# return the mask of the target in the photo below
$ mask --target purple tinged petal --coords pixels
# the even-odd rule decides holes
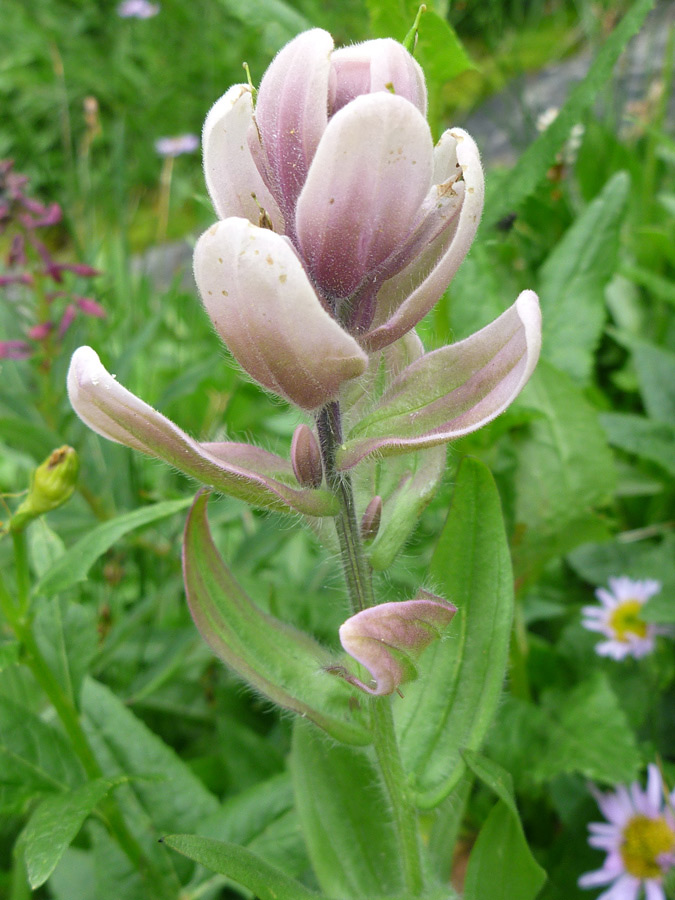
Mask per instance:
[[[335,500],[327,492],[300,490],[247,467],[241,452],[228,453],[227,444],[219,444],[216,453],[196,442],[169,420],[123,387],[104,368],[94,350],[89,347],[80,347],[73,356],[68,374],[68,392],[71,404],[78,415],[92,430],[109,439],[162,460],[201,482],[257,506],[288,512],[290,508],[308,515],[330,515],[335,513]]]
[[[455,128],[444,133],[436,150],[434,178],[441,194],[447,184],[456,192],[460,190],[460,183],[455,184],[455,173],[458,166],[462,173],[463,194],[461,208],[450,229],[444,231],[419,259],[384,285],[377,298],[378,309],[374,328],[362,340],[363,345],[371,352],[394,342],[425,316],[445,291],[467,253],[475,236],[482,212],[484,196],[484,178],[478,150],[472,138],[461,129]],[[411,281],[415,288],[410,290]]]
[[[333,671],[364,691],[377,696],[393,693],[401,684],[414,678],[416,674],[414,660],[433,641],[440,637],[456,612],[454,605],[421,589],[414,600],[386,603],[363,610],[351,617],[340,627],[339,634],[343,648],[369,671],[375,686],[367,685],[344,670],[337,669]]]
[[[348,440],[338,451],[338,467],[349,469],[370,453],[392,455],[435,446],[460,437],[482,427],[503,412],[518,395],[529,379],[538,361],[541,343],[541,318],[537,296],[531,291],[524,291],[510,309],[486,327],[463,341],[429,353],[407,367],[394,381],[371,413],[353,428]]]
[[[607,891],[600,895],[596,900],[637,900],[640,890],[641,884],[641,880],[630,875],[626,874],[619,878],[617,882]]]
[[[647,785],[645,795],[648,810],[647,814],[653,816],[659,814],[662,808],[663,788],[662,776],[657,765],[653,764],[649,764],[648,769]]]
[[[645,900],[666,900],[666,895],[660,881],[652,879],[646,879],[643,883],[645,894]]]
[[[7,341],[0,341],[0,359],[4,359],[21,360],[29,358],[33,354],[33,349],[27,342],[19,340],[11,340]]]
[[[107,315],[106,310],[96,301],[92,298],[79,296],[72,297],[75,301],[78,308],[86,315],[104,319]]]
[[[616,879],[622,873],[622,866],[616,866],[608,867],[605,865],[602,869],[587,873],[581,876],[578,880],[579,887],[584,888],[588,888],[607,884]]]
[[[255,164],[249,148],[247,135],[253,121],[253,101],[250,86],[243,84],[232,87],[216,102],[207,115],[202,134],[205,179],[210,197],[219,218],[223,219],[234,216],[247,218],[255,224],[260,224],[261,209],[267,213],[276,231],[284,232],[283,218],[276,203],[264,182]]]
[[[60,321],[58,331],[58,335],[59,339],[62,339],[69,329],[77,314],[77,308],[72,304],[68,304],[65,309]]]
[[[359,95],[385,91],[407,99],[417,107],[422,115],[426,117],[427,105],[427,95],[423,71],[417,62],[399,42],[389,38],[368,41],[333,51],[331,60],[332,72],[329,103],[329,109],[331,116]]]
[[[292,224],[295,205],[328,119],[327,101],[330,72],[330,58],[334,43],[329,33],[320,29],[313,29],[299,35],[280,51],[265,72],[258,92],[255,113],[255,124],[249,131],[249,145],[262,175],[277,201],[288,226]]]
[[[417,108],[401,97],[380,93],[358,97],[330,120],[315,156],[297,204],[296,227],[299,245],[315,283],[330,296],[346,297],[356,289],[367,274],[385,261],[408,236],[417,214],[430,188],[433,169],[433,148],[428,124]]]
[[[217,331],[242,367],[260,384],[305,409],[312,410],[336,397],[343,382],[362,374],[367,366],[367,357],[357,344],[322,307],[296,254],[286,239],[269,230],[258,228],[243,218],[230,218],[213,226],[200,239],[194,252],[195,276],[203,301]]]

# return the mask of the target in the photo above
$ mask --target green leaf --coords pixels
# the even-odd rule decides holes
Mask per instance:
[[[0,672],[9,667],[15,665],[19,662],[20,650],[21,644],[17,641],[8,641],[8,642],[0,644]]]
[[[446,447],[442,446],[392,459],[366,461],[356,468],[354,478],[356,484],[361,472],[366,472],[371,468],[377,470],[376,481],[369,496],[380,494],[384,501],[382,518],[379,530],[373,544],[367,550],[370,563],[374,570],[383,571],[389,567],[408,538],[422,512],[436,492],[444,472],[446,459]]]
[[[172,515],[187,508],[191,501],[190,497],[179,500],[162,502],[121,515],[96,527],[62,555],[41,578],[35,588],[35,592],[50,595],[63,591],[78,582],[85,580],[88,572],[94,562],[127,533],[136,529]]]
[[[675,354],[665,349],[646,342],[636,342],[632,347],[633,358],[637,372],[641,395],[648,414],[651,418],[669,423],[675,426]]]
[[[585,78],[572,90],[553,123],[530,145],[506,178],[493,181],[488,193],[481,228],[490,228],[506,216],[518,210],[523,201],[530,195],[543,180],[556,155],[574,127],[581,119],[584,112],[591,107],[599,91],[611,76],[614,67],[622,51],[632,36],[638,31],[652,6],[654,0],[636,0],[599,51]]]
[[[591,375],[595,352],[601,336],[605,319],[604,289],[614,273],[618,251],[620,226],[624,217],[630,184],[628,174],[620,172],[613,176],[595,200],[581,213],[543,264],[540,274],[540,298],[543,328],[542,356],[583,384],[587,383]]]
[[[39,579],[56,561],[65,552],[65,546],[60,536],[49,527],[45,518],[40,516],[27,531],[27,539],[30,562],[32,570]]]
[[[96,753],[105,774],[112,777],[124,774],[140,776],[131,787],[120,789],[120,795],[132,789],[158,829],[171,830],[180,827],[195,829],[218,809],[218,801],[171,748],[152,732],[105,686],[87,678],[82,689],[82,712]]]
[[[513,436],[516,455],[514,530],[512,545],[516,577],[521,580],[533,578],[549,558],[570,551],[578,544],[601,538],[604,532],[593,517],[593,507],[609,501],[614,483],[613,459],[595,412],[568,377],[541,360],[522,397],[522,404],[539,415],[527,428]]]
[[[360,745],[370,743],[370,734],[357,717],[354,689],[324,669],[336,660],[310,636],[265,613],[252,602],[227,569],[211,539],[206,510],[208,494],[197,495],[186,525],[184,547],[184,575],[189,606],[198,629],[213,651],[241,677],[275,703],[311,719],[339,740]]]
[[[641,765],[641,759],[632,730],[605,675],[599,672],[582,683],[571,691],[550,691],[545,694],[542,705],[548,721],[547,737],[548,745],[534,765],[536,778],[545,779],[564,773],[577,773],[594,780],[612,783],[628,783],[636,777]]]
[[[515,799],[511,775],[497,763],[480,754],[465,750],[462,757],[475,775],[498,796],[499,802],[488,817],[470,856],[465,885],[465,900],[483,900],[487,896],[501,900],[534,900],[546,879],[546,874],[533,857],[524,834]]]
[[[611,445],[657,464],[669,473],[675,476],[675,425],[665,422],[659,422],[629,413],[602,413],[599,418]]]
[[[533,900],[539,893],[546,879],[546,873],[535,861],[527,844],[519,819],[515,817],[509,805],[501,799],[491,811],[481,830],[470,856],[466,875],[464,895],[465,900],[515,900]]]
[[[44,884],[54,870],[60,859],[79,831],[84,821],[115,784],[120,783],[122,779],[114,780],[101,778],[83,785],[73,791],[45,798],[34,811],[22,835],[24,846],[24,854],[30,885],[34,890]]]
[[[254,853],[241,846],[195,835],[181,834],[166,835],[162,840],[166,845],[205,867],[229,878],[253,892],[259,900],[318,900],[319,895],[307,889],[300,883],[286,875],[282,870],[266,862]]]
[[[429,580],[439,594],[454,603],[458,609],[446,640],[429,647],[419,662],[419,678],[406,687],[404,697],[394,702],[404,764],[420,804],[426,807],[437,805],[457,784],[463,773],[462,749],[479,749],[497,706],[506,667],[513,611],[513,581],[498,493],[489,470],[477,460],[465,458],[460,467],[451,509],[431,562]]]
[[[65,597],[52,599],[39,598],[35,605],[34,632],[37,643],[54,676],[74,706],[79,707],[79,696],[82,682],[97,651],[99,637],[97,629],[97,616],[93,605],[85,606],[68,601]]]
[[[79,784],[83,778],[82,768],[70,746],[60,732],[43,721],[26,708],[0,695],[0,784],[28,787],[36,791],[59,791],[67,787]]]
[[[386,797],[371,757],[361,750],[337,745],[307,723],[297,721],[294,728],[291,761],[297,808],[312,864],[321,889],[344,900],[354,900],[395,892],[403,888],[399,852]]]

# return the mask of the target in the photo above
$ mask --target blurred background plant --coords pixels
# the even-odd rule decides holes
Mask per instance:
[[[191,284],[189,243],[213,218],[196,152],[162,154],[155,142],[172,135],[197,135],[209,106],[249,67],[255,84],[280,45],[314,24],[331,31],[338,45],[385,34],[403,39],[417,11],[414,3],[373,0],[254,0],[163,0],[153,15],[128,15],[115,1],[3,0],[0,36],[0,159],[4,159],[0,205],[0,487],[10,520],[37,464],[64,442],[77,448],[82,463],[78,489],[68,504],[31,525],[25,540],[36,600],[35,633],[49,665],[80,715],[106,774],[136,778],[115,789],[120,807],[154,862],[188,898],[240,896],[233,887],[159,848],[157,834],[193,829],[241,843],[313,884],[286,765],[290,726],[249,693],[203,647],[185,608],[179,561],[182,517],[173,515],[193,490],[187,479],[87,432],[65,401],[65,374],[72,349],[86,343],[105,349],[106,363],[127,386],[201,440],[246,439],[286,454],[298,418],[240,375],[224,357]],[[600,866],[599,854],[586,845],[586,824],[598,816],[587,780],[608,786],[631,782],[659,757],[670,789],[675,783],[675,661],[672,640],[660,635],[653,653],[641,660],[599,659],[580,612],[609,578],[656,579],[662,590],[643,606],[644,621],[675,625],[675,240],[675,138],[672,131],[673,17],[669,3],[655,5],[637,84],[629,95],[612,73],[621,48],[642,23],[650,3],[528,0],[436,1],[422,22],[418,55],[429,77],[433,126],[464,123],[479,135],[489,110],[517,94],[522,115],[514,124],[511,167],[489,169],[492,152],[485,139],[489,194],[481,234],[446,296],[419,328],[428,348],[461,338],[498,315],[521,289],[535,286],[541,295],[545,334],[540,369],[517,405],[486,429],[450,446],[447,478],[382,588],[386,600],[417,590],[446,515],[458,461],[467,453],[488,462],[498,481],[514,558],[518,602],[508,686],[484,752],[512,774],[526,835],[549,877],[542,900],[573,900],[590,895],[577,887],[577,877]],[[211,522],[218,544],[244,586],[254,581],[269,610],[333,645],[347,609],[336,565],[303,530],[229,500],[212,501]],[[20,782],[0,779],[0,896],[20,900],[29,894],[17,838],[39,800],[60,784],[67,755],[38,685],[6,631],[0,629],[0,769],[18,754],[25,764]],[[59,900],[145,900],[144,886],[99,821],[91,818],[62,857],[41,895]],[[467,856],[493,805],[493,795],[467,774],[429,823],[429,848],[439,872],[461,885]],[[587,61],[566,95],[549,97],[538,110],[524,108],[524,88],[580,58]],[[10,571],[11,540],[0,538],[0,571]]]

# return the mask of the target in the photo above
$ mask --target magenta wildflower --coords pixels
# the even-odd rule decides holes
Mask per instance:
[[[638,782],[633,782],[629,787],[619,786],[614,792],[602,793],[592,788],[592,792],[607,822],[589,824],[590,835],[588,841],[591,846],[606,852],[607,856],[601,869],[582,875],[578,882],[580,887],[587,888],[610,885],[596,900],[637,900],[643,889],[646,900],[666,900],[663,885],[664,874],[675,865],[675,818],[673,814],[674,793],[669,797],[665,795],[662,779],[658,767],[652,764],[648,768],[647,788],[643,790]]]

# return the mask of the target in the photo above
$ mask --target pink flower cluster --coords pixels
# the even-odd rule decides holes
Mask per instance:
[[[0,341],[0,359],[24,359],[33,355],[47,340],[62,339],[78,313],[101,318],[105,316],[105,311],[97,301],[68,289],[66,279],[69,273],[80,278],[92,278],[100,273],[88,264],[57,261],[45,243],[38,235],[39,230],[61,223],[63,213],[57,203],[46,205],[27,194],[28,177],[15,173],[12,160],[0,161],[0,235],[9,234],[9,247],[0,276],[0,289],[5,288],[7,301],[16,305],[18,318],[23,321],[24,338]]]

